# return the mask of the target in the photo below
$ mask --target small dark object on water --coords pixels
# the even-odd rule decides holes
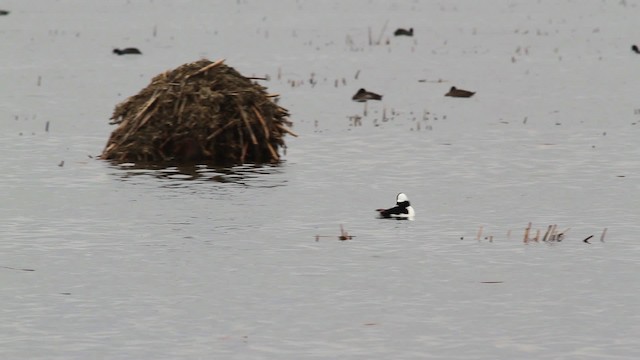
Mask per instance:
[[[32,272],[36,270],[32,269],[20,268],[16,268],[5,266],[0,266],[0,268],[3,268],[11,270],[21,271]]]
[[[590,244],[589,240],[594,237],[592,236],[594,235],[591,235],[589,236],[582,241],[585,243]]]
[[[363,88],[362,88],[358,90],[358,91],[352,98],[352,100],[359,102],[365,102],[368,100],[380,100],[382,99],[382,95],[367,91]]]
[[[348,234],[344,229],[342,224],[340,225],[341,235],[339,236],[339,240],[343,241],[347,240],[351,240],[354,236]]]
[[[454,97],[464,98],[468,98],[474,95],[476,93],[474,92],[473,92],[461,89],[457,89],[454,85],[445,96]]]
[[[113,54],[114,53],[118,55],[128,55],[126,54],[140,55],[142,54],[140,50],[136,48],[130,47],[129,48],[119,49],[117,48],[113,50]]]
[[[64,165],[64,160],[62,160],[58,165],[59,167],[63,167]]]
[[[481,283],[488,284],[496,284],[503,283],[503,281],[481,281]]]
[[[636,53],[639,54],[640,54],[640,50],[637,45],[632,45],[631,50]]]
[[[49,132],[49,126],[50,122],[48,121],[47,120],[45,127],[45,132]]]
[[[394,33],[394,36],[413,36],[413,28],[411,28],[408,30],[402,28],[398,28]]]
[[[0,16],[4,16],[9,14],[10,12],[6,10],[0,10]]]

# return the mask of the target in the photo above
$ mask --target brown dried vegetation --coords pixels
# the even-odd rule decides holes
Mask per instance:
[[[288,120],[289,112],[274,101],[277,96],[268,94],[266,88],[243,76],[234,69],[224,64],[222,59],[216,62],[203,59],[157,75],[148,86],[115,107],[110,123],[119,125],[112,133],[100,158],[118,162],[151,163],[209,163],[217,165],[227,165],[247,163],[272,163],[280,161],[279,147],[286,147],[283,137],[287,133],[296,136],[289,128],[293,124]]]

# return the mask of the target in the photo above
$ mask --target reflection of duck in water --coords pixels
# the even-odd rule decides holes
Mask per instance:
[[[362,88],[358,90],[358,91],[352,98],[352,100],[359,102],[364,102],[368,100],[380,100],[382,99],[382,95],[367,91]]]
[[[413,36],[413,28],[411,28],[408,30],[402,28],[398,28],[394,33],[395,36]]]
[[[454,97],[467,98],[472,96],[476,93],[475,92],[467,91],[468,90],[457,89],[454,85],[445,96]]]
[[[136,54],[140,55],[142,54],[140,50],[136,48],[128,47],[130,48],[119,49],[117,48],[113,50],[113,54],[114,53],[118,55]]]
[[[388,209],[379,209],[375,210],[378,211],[380,218],[385,218],[401,220],[414,220],[415,212],[410,203],[407,196],[403,193],[398,193],[396,201],[396,206]]]
[[[640,54],[640,50],[637,45],[632,45],[631,50],[636,53]]]

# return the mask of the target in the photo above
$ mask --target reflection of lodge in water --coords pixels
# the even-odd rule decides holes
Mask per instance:
[[[113,175],[120,177],[124,181],[131,181],[137,177],[151,177],[162,180],[179,181],[184,185],[184,181],[208,182],[237,185],[256,188],[271,188],[285,186],[287,181],[284,177],[283,165],[270,164],[258,165],[251,164],[247,165],[240,165],[232,167],[212,167],[205,165],[190,165],[172,166],[148,165],[137,165],[133,163],[125,163],[112,166],[118,169]]]

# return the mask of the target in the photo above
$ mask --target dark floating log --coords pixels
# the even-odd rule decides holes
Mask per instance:
[[[119,125],[112,133],[102,153],[101,158],[117,162],[150,163],[202,163],[216,165],[231,165],[247,163],[277,163],[280,159],[277,149],[286,147],[283,137],[287,134],[298,136],[289,129],[293,124],[288,120],[289,112],[276,104],[277,95],[267,93],[266,88],[243,76],[234,69],[224,64],[224,60],[213,62],[203,59],[157,75],[148,86],[115,107],[110,123]]]

